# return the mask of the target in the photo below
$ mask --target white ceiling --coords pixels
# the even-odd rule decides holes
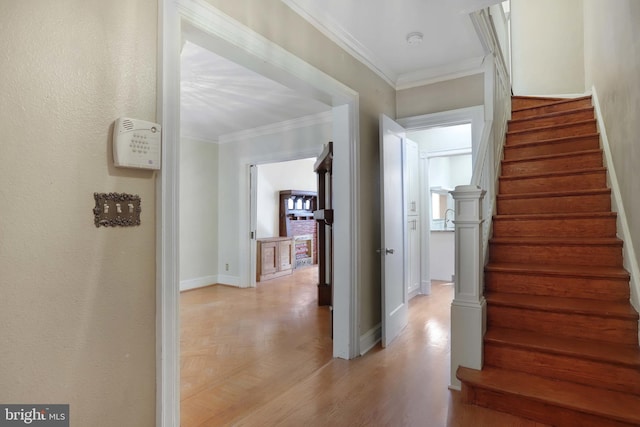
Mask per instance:
[[[478,72],[484,53],[468,14],[460,12],[463,3],[498,2],[494,0],[334,0],[281,0],[326,35],[361,61],[397,89],[433,82],[448,76],[461,76]],[[241,131],[299,118],[327,111],[330,106],[303,96],[277,82],[264,77],[187,40],[184,44],[181,55],[181,135],[214,142],[225,136]],[[420,32],[425,36],[421,44],[409,45],[405,39],[410,32]]]
[[[461,12],[462,8],[478,0],[403,0],[397,1],[379,0],[281,0],[306,19],[322,32],[369,66],[392,85],[398,87],[406,87],[423,83],[446,75],[474,72],[480,66],[484,52],[468,13]],[[407,41],[407,35],[414,32],[423,33],[423,42],[412,46]]]

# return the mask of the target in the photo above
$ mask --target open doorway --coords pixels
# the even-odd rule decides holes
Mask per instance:
[[[470,182],[474,161],[484,126],[484,107],[477,106],[400,119],[397,122],[406,129],[408,144],[413,144],[414,148],[411,155],[419,160],[413,180],[418,181],[413,187],[418,195],[414,197],[419,205],[419,238],[413,240],[414,254],[419,252],[419,269],[420,285],[419,292],[413,292],[412,296],[418,294],[429,295],[431,291],[431,280],[453,281],[454,244],[453,240],[453,200],[448,192],[459,185]],[[433,242],[447,252],[447,264],[443,265],[438,252],[433,251]],[[444,273],[438,270],[445,266]],[[438,214],[434,216],[434,206]],[[445,231],[433,231],[441,228]],[[443,239],[448,240],[441,245]]]
[[[408,123],[414,122],[414,128],[410,130],[385,116],[381,116],[380,127],[383,208],[382,213],[382,297],[382,346],[386,346],[397,337],[400,331],[406,326],[408,301],[419,294],[430,295],[432,281],[454,282],[455,261],[454,208],[450,193],[457,185],[469,185],[472,175],[473,117],[459,117],[451,124],[451,119],[438,121],[429,117],[417,118],[425,123],[417,124],[415,119],[405,119]],[[424,285],[417,284],[421,278]]]
[[[180,49],[183,29],[191,26],[202,33],[204,42],[200,44],[286,86],[328,105],[332,122],[331,140],[334,144],[334,179],[341,183],[334,193],[335,204],[340,207],[333,221],[337,234],[335,274],[338,278],[333,309],[334,323],[340,325],[333,337],[333,356],[349,359],[358,355],[359,347],[357,302],[359,268],[357,228],[353,223],[359,212],[356,195],[358,191],[357,166],[359,140],[358,133],[359,110],[358,93],[225,15],[207,2],[162,1],[161,52],[159,56],[160,86],[158,104],[163,130],[163,167],[157,177],[158,196],[157,201],[158,233],[157,244],[157,312],[158,326],[157,377],[158,415],[161,425],[179,425],[179,273],[179,240],[180,126]],[[259,161],[267,161],[282,157],[282,150],[266,145],[259,156],[238,149],[236,162],[229,162],[220,149],[219,167],[227,167],[231,172],[229,180],[220,181],[219,192],[220,211],[236,216],[237,227],[218,229],[228,234],[219,239],[229,245],[233,261],[229,261],[230,267],[244,265],[238,261],[250,252],[249,231],[243,224],[248,224],[249,196],[240,191],[234,191],[229,184],[239,189],[248,187],[249,166]],[[241,283],[248,283],[251,272],[245,267],[237,273]],[[302,150],[295,153],[295,157],[316,155],[322,150],[314,148],[313,152]],[[218,270],[228,262],[218,253]],[[291,150],[293,140],[279,142]],[[231,202],[222,204],[224,196]]]
[[[317,209],[317,201],[318,179],[314,169],[316,158],[302,159],[282,162],[259,164],[255,166],[255,201],[256,209],[255,216],[252,220],[255,224],[257,246],[256,267],[256,285],[268,285],[270,279],[291,274],[300,269],[318,269],[318,225],[313,216],[313,211]],[[252,204],[254,204],[254,195],[252,191]],[[317,277],[317,273],[307,277]]]
[[[458,185],[467,185],[471,182],[472,172],[472,123],[467,123],[439,126],[407,132],[407,137],[416,142],[422,159],[420,165],[423,170],[422,176],[424,180],[421,184],[420,203],[427,208],[423,211],[427,225],[422,238],[428,241],[427,249],[429,264],[429,282],[436,280],[448,282],[454,282],[455,254],[454,224],[455,214],[454,202],[450,192]]]

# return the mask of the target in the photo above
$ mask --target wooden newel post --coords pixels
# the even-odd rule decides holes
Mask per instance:
[[[452,193],[455,203],[455,289],[454,297],[451,307],[451,373],[450,388],[460,390],[460,381],[454,376],[459,365],[474,369],[481,369],[483,362],[483,338],[486,328],[486,302],[483,295],[483,273],[484,263],[482,245],[482,227],[484,221],[482,217],[482,202],[486,192],[477,186],[465,185],[456,187]]]

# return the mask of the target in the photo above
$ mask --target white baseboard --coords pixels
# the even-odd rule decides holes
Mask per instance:
[[[235,276],[221,275],[209,275],[211,276],[206,276],[190,279],[180,281],[179,288],[181,292],[184,291],[200,288],[216,284],[221,284],[229,286],[240,287],[240,282],[239,278]]]
[[[611,189],[612,203],[612,208],[617,214],[617,229],[624,243],[623,248],[624,266],[630,274],[631,278],[630,282],[631,302],[636,310],[640,312],[640,269],[638,263],[638,259],[632,241],[619,185],[613,161],[610,144],[608,139],[600,106],[595,86],[592,89],[592,99],[599,129],[601,142],[606,164],[608,177],[608,183]],[[640,329],[639,331],[639,343],[640,341]]]
[[[423,280],[421,283],[421,293],[424,295],[431,295],[431,280]]]
[[[192,279],[184,280],[180,281],[179,287],[180,291],[184,291],[209,286],[218,283],[218,276],[212,275],[210,276],[206,276]]]
[[[240,285],[240,281],[239,277],[235,276],[223,275],[218,275],[218,283],[220,284],[237,287],[241,287]]]
[[[377,343],[381,341],[381,323],[379,323],[360,337],[360,354],[361,356],[365,354],[374,347]]]
[[[408,299],[410,300],[416,296],[422,294],[420,287],[416,287],[416,288],[408,292]]]

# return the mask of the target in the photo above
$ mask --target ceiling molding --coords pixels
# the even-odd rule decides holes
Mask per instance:
[[[218,144],[225,144],[262,136],[276,134],[311,126],[332,123],[333,114],[331,110],[329,111],[294,119],[240,131],[220,136],[218,140]]]
[[[212,139],[203,138],[198,136],[193,136],[186,134],[182,134],[181,132],[180,137],[180,142],[187,140],[192,142],[208,144],[218,144],[218,140]]]
[[[308,22],[328,38],[352,56],[370,69],[390,85],[395,88],[398,75],[378,58],[368,49],[364,46],[347,31],[335,21],[319,7],[315,8],[313,16],[297,4],[296,0],[282,0],[286,5]]]
[[[320,7],[314,5],[311,11],[299,5],[298,0],[280,0],[328,38],[370,69],[396,90],[402,90],[482,73],[484,71],[483,64],[483,56],[466,59],[459,62],[424,69],[409,73],[399,74],[395,72],[354,37]],[[500,3],[500,0],[457,0],[462,14],[466,14],[468,10],[477,10],[486,5]]]
[[[430,68],[400,75],[397,81],[396,90],[401,90],[440,82],[482,73],[484,72],[483,64],[484,58],[483,56],[467,59],[456,63],[452,63],[437,67]]]
[[[427,114],[423,115],[397,119],[398,123],[409,131],[414,131],[437,126],[445,126],[474,122],[481,123],[484,119],[484,105],[479,105],[470,107]]]

